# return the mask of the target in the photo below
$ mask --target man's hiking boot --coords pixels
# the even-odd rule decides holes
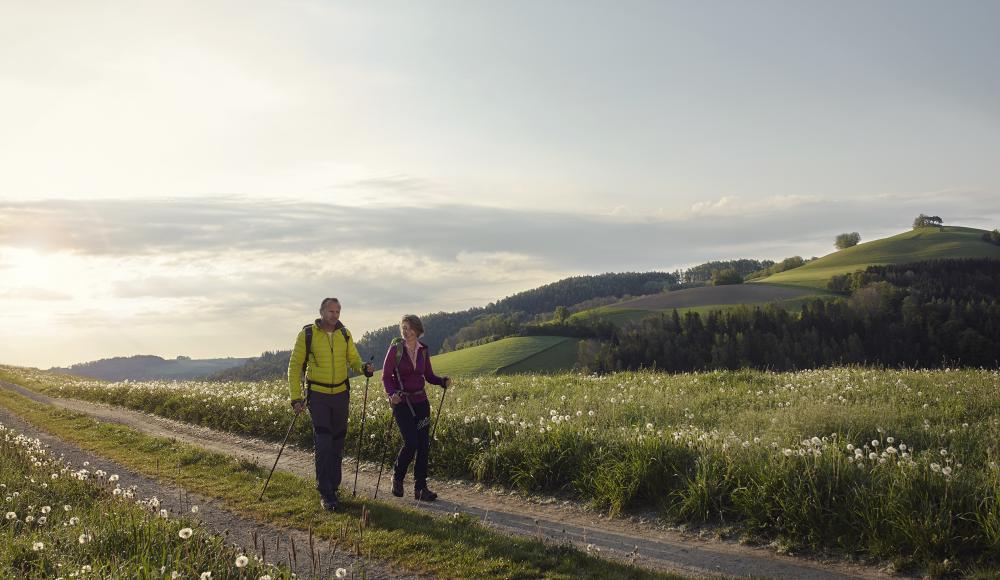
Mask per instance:
[[[321,497],[320,504],[323,510],[332,512],[337,510],[339,506],[338,498],[335,496],[331,498],[327,498]]]
[[[394,479],[392,486],[392,495],[399,497],[403,497],[404,495],[403,481]]]
[[[437,499],[438,495],[427,488],[420,489],[415,489],[415,499],[419,501],[433,502]]]

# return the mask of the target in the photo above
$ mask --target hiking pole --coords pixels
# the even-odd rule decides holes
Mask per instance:
[[[367,407],[367,398],[370,376],[366,376],[366,380],[363,400],[362,413],[362,418],[358,443],[358,447],[356,459],[356,469],[352,497],[356,497],[357,484],[364,443],[364,430]],[[374,359],[374,355],[371,355],[369,362],[370,365]]]
[[[434,434],[436,431],[441,412],[443,408],[443,402],[448,389],[445,387],[443,389],[438,411],[435,418],[434,423],[432,427],[430,437],[429,444],[434,441]]]
[[[377,499],[378,491],[379,493],[380,483],[383,472],[388,451],[391,441],[393,422],[391,403],[390,406],[390,418],[386,428],[386,435],[383,441],[383,451],[380,463],[380,467],[373,499]]]
[[[261,492],[257,501],[261,501],[281,455],[286,444],[291,431],[296,422],[299,413],[293,414],[293,419],[290,424],[282,443],[281,447]]]

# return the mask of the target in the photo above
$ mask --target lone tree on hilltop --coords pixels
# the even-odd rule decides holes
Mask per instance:
[[[930,226],[943,226],[943,219],[937,216],[928,216],[921,213],[914,220],[913,225],[913,229],[917,229],[921,227]]]
[[[855,246],[861,241],[861,235],[857,232],[853,232],[849,233],[843,233],[835,237],[835,247],[838,249],[844,249]]]

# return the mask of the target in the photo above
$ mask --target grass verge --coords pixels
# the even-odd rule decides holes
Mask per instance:
[[[220,578],[245,577],[277,580],[294,577],[288,568],[269,565],[244,555],[240,549],[226,543],[224,539],[205,530],[192,517],[168,518],[166,511],[158,512],[159,503],[156,498],[135,499],[133,487],[121,488],[116,474],[72,468],[48,452],[41,443],[0,424],[0,500],[4,514],[0,522],[0,578],[63,578],[83,577],[114,578],[143,577]]]

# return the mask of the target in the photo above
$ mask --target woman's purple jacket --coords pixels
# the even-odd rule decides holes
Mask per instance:
[[[427,396],[423,389],[425,381],[438,386],[443,386],[444,378],[435,375],[432,369],[428,347],[420,341],[417,353],[417,361],[415,365],[410,359],[409,354],[402,343],[389,347],[382,367],[382,381],[387,395],[391,396],[401,389],[407,393],[415,393],[407,397],[411,403],[419,403],[427,400]],[[396,348],[403,348],[398,369],[398,374],[402,381],[402,388],[398,383],[396,373]]]

